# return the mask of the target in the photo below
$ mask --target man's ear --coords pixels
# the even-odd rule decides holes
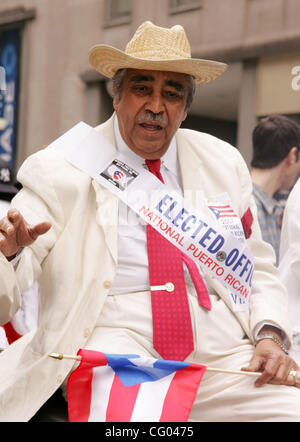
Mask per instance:
[[[116,99],[116,95],[114,95],[113,102],[113,107],[116,112],[118,108],[118,100]]]
[[[286,158],[287,162],[287,163],[289,166],[294,164],[298,161],[299,157],[298,148],[295,146],[291,148]]]

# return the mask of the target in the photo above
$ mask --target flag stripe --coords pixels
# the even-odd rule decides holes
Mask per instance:
[[[232,214],[232,212],[235,216],[235,214],[233,210],[220,210],[218,211],[222,214],[220,215],[224,215],[225,213],[225,215]]]
[[[67,382],[68,400],[68,404],[69,422],[88,422],[90,410],[92,390],[93,370],[94,365],[105,365],[107,362],[105,354],[93,351],[81,350],[78,353],[82,358],[80,363],[76,370],[71,373]],[[76,384],[76,388],[69,388],[71,384]]]
[[[191,363],[188,367],[177,371],[171,384],[165,400],[160,420],[160,422],[179,422],[177,421],[185,422],[187,421],[198,390],[199,385],[206,370],[206,366],[197,366]]]
[[[112,387],[115,375],[114,371],[108,366],[103,366],[99,367],[94,367],[93,371],[92,390],[90,411],[89,422],[97,422],[102,421],[103,423],[106,419],[106,411],[109,399],[109,395],[111,387]],[[98,382],[100,378],[101,382]]]
[[[111,390],[107,407],[106,418],[104,421],[109,422],[130,422],[132,413],[140,387],[140,384],[125,387],[117,375],[115,375]],[[111,369],[112,373],[114,371]]]
[[[146,382],[142,384],[139,393],[131,419],[132,422],[144,422],[148,421],[155,422],[159,422],[162,410],[165,397],[172,381],[175,373],[173,373],[165,377],[154,382]]]
[[[209,207],[211,208],[222,209],[230,208],[230,205],[210,205]]]
[[[92,367],[82,367],[80,371],[75,370],[69,377],[67,384],[68,396],[68,406],[69,422],[88,422],[89,417],[90,413],[91,393],[91,388],[93,373]],[[68,388],[71,383],[76,384],[76,388]]]

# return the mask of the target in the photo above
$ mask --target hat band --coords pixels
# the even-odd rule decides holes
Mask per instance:
[[[156,50],[150,49],[152,50],[134,51],[126,51],[126,55],[136,58],[154,60],[158,61],[161,60],[187,59],[191,59],[191,56],[189,55],[184,51],[174,51],[170,50],[163,52],[160,50]]]

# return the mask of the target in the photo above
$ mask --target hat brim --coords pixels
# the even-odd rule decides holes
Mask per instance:
[[[125,68],[149,70],[156,70],[183,73],[193,76],[196,84],[204,84],[212,81],[225,72],[228,66],[226,64],[215,61],[189,58],[149,60],[150,59],[139,58],[133,57],[113,47],[106,45],[94,45],[89,52],[89,62],[96,70],[108,78],[112,78],[119,69]]]

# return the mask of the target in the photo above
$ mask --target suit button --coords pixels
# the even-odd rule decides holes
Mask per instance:
[[[112,285],[112,282],[108,280],[104,281],[103,285],[105,289],[110,289]]]
[[[90,334],[90,329],[88,328],[86,328],[83,333],[85,338],[87,338]]]

